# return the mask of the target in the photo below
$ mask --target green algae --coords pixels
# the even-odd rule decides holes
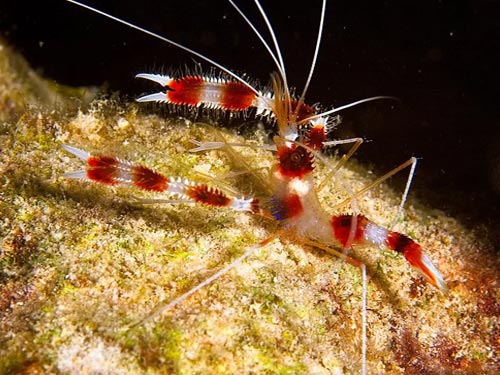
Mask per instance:
[[[111,99],[100,99],[88,104],[90,90],[61,88],[34,75],[21,60],[2,44],[0,62],[2,86],[0,148],[0,202],[2,250],[0,257],[0,373],[164,374],[233,374],[237,373],[276,374],[360,374],[361,278],[359,270],[317,249],[311,249],[287,237],[271,242],[225,276],[152,321],[129,330],[130,325],[147,316],[157,305],[170,301],[199,283],[250,247],[276,232],[276,224],[246,214],[189,205],[140,205],[130,197],[139,193],[131,189],[114,189],[62,178],[63,173],[81,168],[81,162],[60,148],[62,142],[92,151],[109,153],[152,166],[168,175],[198,179],[210,174],[210,182],[245,192],[266,195],[261,184],[248,174],[228,179],[227,175],[241,165],[225,152],[189,153],[190,139],[215,140],[220,130],[228,140],[262,142],[263,133],[248,141],[221,129],[176,118],[165,118],[143,113],[136,105]],[[367,263],[370,276],[368,291],[368,368],[370,374],[470,374],[492,374],[498,372],[500,354],[498,261],[486,255],[493,250],[480,234],[465,230],[457,220],[411,200],[396,229],[417,238],[444,274],[451,289],[447,298],[424,282],[398,255],[372,248],[355,249],[353,255]],[[375,221],[387,225],[397,211],[398,195],[384,184],[358,200],[363,212]],[[347,179],[353,191],[370,182],[370,172],[352,162],[339,179]],[[330,208],[346,197],[341,183],[333,180],[319,198]],[[242,150],[244,160],[254,167],[270,166],[274,157],[266,151]],[[325,178],[324,168],[318,166],[318,176]]]

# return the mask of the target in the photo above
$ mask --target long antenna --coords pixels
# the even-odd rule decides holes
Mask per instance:
[[[283,81],[285,92],[287,102],[290,98],[290,92],[287,80],[286,71],[284,62],[279,44],[277,40],[276,35],[267,15],[258,0],[254,0],[256,5],[260,12],[267,27],[273,42],[277,55],[279,61],[282,68],[282,72],[281,74]],[[275,95],[279,95],[276,92]]]
[[[326,1],[328,0],[323,0],[322,5],[320,20],[316,42],[315,50],[313,55],[313,59],[311,65],[308,77],[303,89],[302,93],[298,101],[294,111],[294,116],[296,117],[301,106],[304,102],[306,93],[310,84],[315,68],[321,42],[322,35],[323,31],[325,14],[326,10]]]
[[[379,100],[393,100],[399,102],[401,101],[397,98],[392,96],[374,96],[349,103],[345,105],[338,107],[332,109],[309,117],[300,121],[300,123],[306,123],[318,118],[326,116],[361,104],[368,102]]]
[[[286,76],[285,75],[284,66],[283,67],[276,57],[275,53],[272,50],[267,42],[262,35],[255,26],[245,14],[232,0],[227,0],[235,9],[240,15],[247,23],[254,32],[268,52],[270,56],[274,62],[282,77]]]
[[[174,41],[151,31],[134,24],[93,7],[74,0],[65,0],[74,4],[122,24],[158,39],[187,52],[211,64],[229,75],[249,88],[255,93],[260,96],[259,92],[245,80],[227,68],[206,56]]]

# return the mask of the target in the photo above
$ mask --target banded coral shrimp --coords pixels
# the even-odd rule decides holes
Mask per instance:
[[[291,195],[286,192],[274,193],[274,201],[269,209],[260,207],[254,199],[240,200],[209,189],[202,185],[198,185],[199,189],[193,189],[178,182],[167,181],[143,167],[136,167],[131,164],[119,161],[116,157],[107,158],[91,157],[83,151],[68,147],[69,151],[96,164],[98,170],[104,171],[104,174],[78,173],[68,177],[84,178],[89,177],[95,181],[113,184],[122,181],[129,181],[133,184],[148,188],[150,190],[165,190],[169,184],[173,185],[178,184],[175,190],[195,200],[201,200],[216,206],[230,206],[256,213],[260,213],[264,216],[272,216],[280,221],[291,219],[297,215],[299,220],[303,219],[302,213],[306,207],[310,208],[319,205],[314,195],[309,195],[311,187],[308,175],[312,172],[313,157],[320,158],[317,152],[324,145],[312,142],[304,146],[304,140],[296,141],[295,129],[289,128],[286,114],[276,115],[281,132],[276,141],[281,161],[280,168],[275,172],[277,179],[274,183],[274,188],[283,186],[277,190],[284,189],[291,189],[295,192]],[[335,216],[335,221],[323,227],[334,227],[334,233],[342,232],[345,234],[335,234],[345,247],[349,247],[349,243],[362,240],[357,233],[362,228],[374,235],[367,235],[367,241],[379,243],[388,241],[395,250],[403,250],[406,246],[396,244],[404,243],[413,249],[416,245],[405,237],[398,234],[390,234],[388,238],[396,238],[394,241],[387,240],[386,231],[360,216]],[[289,221],[289,225],[298,229],[304,230],[304,234],[322,243],[309,242],[309,244],[318,247],[324,242],[329,243],[325,235],[315,227],[311,227],[308,219],[300,224]],[[287,113],[285,109],[288,105],[286,89],[281,89],[282,78],[277,77],[274,84],[275,94],[280,92],[273,106],[276,113],[281,112],[275,108],[282,108]],[[437,271],[433,269],[428,275],[435,275],[434,282],[444,289],[444,282],[438,275]],[[320,220],[330,223],[330,219],[319,219],[321,211],[315,208],[309,213]],[[298,149],[299,162],[305,159],[305,164],[299,164],[299,172],[295,168],[295,153]],[[164,83],[164,77],[144,75],[143,77]],[[139,170],[144,178],[134,182],[128,178],[132,175],[137,176]],[[119,177],[115,180],[117,164],[121,170]],[[307,196],[308,203],[299,199]],[[424,259],[423,263],[430,267],[428,260]],[[263,104],[264,109],[270,109],[267,104]],[[267,244],[268,240],[264,239],[261,245]],[[287,181],[284,185],[280,185],[283,179]],[[340,252],[336,255],[346,258]],[[349,259],[353,263],[359,265],[355,260]],[[157,99],[158,95],[147,99]],[[348,201],[357,201],[351,197]],[[301,185],[302,180],[307,183]],[[343,227],[350,228],[343,231]],[[335,225],[337,219],[340,223]],[[311,133],[308,138],[313,138]]]

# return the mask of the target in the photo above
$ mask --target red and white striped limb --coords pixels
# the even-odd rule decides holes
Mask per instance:
[[[438,288],[445,295],[449,292],[443,277],[428,257],[423,251],[420,245],[404,234],[389,230],[375,223],[361,215],[341,215],[331,217],[331,224],[334,236],[341,244],[344,248],[348,248],[353,244],[372,244],[381,247],[386,247],[404,255],[404,256],[411,266],[421,273],[430,283]]]
[[[162,91],[137,98],[137,102],[155,102],[196,107],[202,106],[209,109],[215,109],[231,111],[245,111],[255,107],[257,115],[275,116],[275,100],[273,95],[261,92],[241,82],[218,77],[195,75],[187,75],[175,78],[167,75],[140,73],[135,77],[146,79],[157,83],[166,88],[165,92]],[[289,102],[290,116],[296,116],[288,121],[299,122],[316,115],[314,108],[303,103],[297,108],[298,101],[291,98]],[[305,124],[325,131],[326,117],[315,118],[311,121]]]
[[[184,202],[199,203],[210,206],[225,207],[237,211],[246,211],[254,213],[260,213],[259,199],[255,198],[238,198],[229,196],[218,189],[204,184],[195,183],[186,179],[167,177],[147,167],[111,156],[96,156],[72,146],[62,145],[65,150],[85,161],[86,169],[64,174],[63,177],[90,181],[101,184],[116,186],[132,186],[142,190],[164,194],[178,198]],[[155,200],[149,200],[149,204]]]
[[[173,104],[178,105],[186,105],[194,107],[203,106],[207,108],[236,111],[243,111],[252,108],[256,108],[258,114],[272,112],[272,100],[268,97],[240,82],[228,80],[222,78],[208,77],[196,75],[187,75],[182,77],[176,78],[165,75],[142,73],[136,75],[136,78],[143,78],[157,83],[166,88],[166,92],[159,92],[137,98],[137,102],[156,102]]]

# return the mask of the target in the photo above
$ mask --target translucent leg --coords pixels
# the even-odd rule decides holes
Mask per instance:
[[[165,304],[161,303],[155,308],[144,318],[128,327],[129,330],[142,325],[156,318],[166,311],[172,308],[180,303],[190,296],[224,275],[254,253],[259,248],[266,245],[275,239],[279,235],[276,234],[251,247],[243,254],[205,280],[173,300]]]

